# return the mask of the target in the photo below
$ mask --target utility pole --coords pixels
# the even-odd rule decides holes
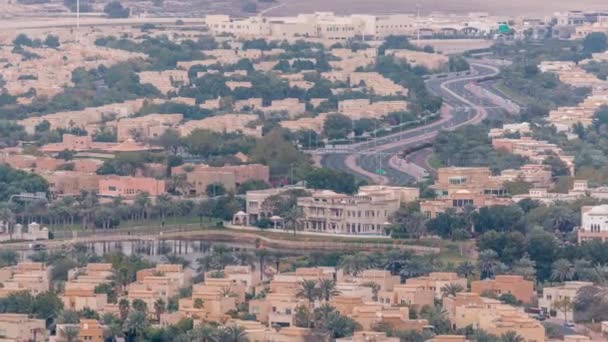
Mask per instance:
[[[417,14],[416,19],[417,37],[417,43],[419,43],[420,39],[420,3],[418,3],[416,4]]]
[[[77,37],[76,41],[79,42],[79,30],[80,22],[79,24],[80,18],[80,0],[76,0],[76,37]]]

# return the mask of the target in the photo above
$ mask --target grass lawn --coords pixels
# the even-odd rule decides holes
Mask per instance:
[[[444,166],[443,164],[438,157],[438,156],[433,153],[428,158],[428,163],[432,168],[436,169],[440,168]]]
[[[506,86],[501,82],[497,82],[494,86],[497,90],[501,91],[505,95],[512,100],[517,103],[524,105],[530,104],[534,102],[534,99],[524,96],[513,91],[513,90]]]

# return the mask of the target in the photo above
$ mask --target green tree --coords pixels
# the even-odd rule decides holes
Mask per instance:
[[[44,41],[44,45],[45,45],[50,48],[58,48],[60,45],[59,37],[55,35],[49,35],[51,34],[47,35]]]
[[[55,292],[44,292],[37,295],[34,299],[33,307],[32,309],[36,316],[41,319],[46,319],[50,317],[56,317],[63,308],[63,303],[60,299]]]
[[[166,304],[165,302],[161,297],[154,302],[154,309],[157,321],[160,322],[161,314],[165,312],[166,310]]]
[[[128,300],[124,298],[123,298],[118,302],[120,316],[121,320],[125,321],[127,317],[129,312],[130,304]]]
[[[583,41],[582,45],[585,52],[590,53],[597,53],[606,51],[608,48],[608,39],[605,33],[599,32],[594,32],[587,35]]]
[[[299,282],[299,288],[296,294],[297,298],[303,298],[308,300],[311,307],[313,306],[315,301],[319,298],[320,295],[319,288],[316,281],[312,280],[303,280]]]
[[[323,130],[325,135],[332,140],[342,139],[346,139],[348,135],[352,130],[353,126],[352,121],[348,116],[341,114],[331,114],[327,116],[325,121]]]
[[[68,342],[76,342],[78,341],[79,331],[79,327],[75,326],[65,326],[62,331],[62,335],[65,341]]]
[[[130,12],[129,8],[125,8],[119,1],[110,1],[104,8],[104,13],[110,18],[125,18],[129,17]]]
[[[500,336],[499,341],[500,342],[525,342],[525,340],[522,336],[518,335],[515,331],[508,331]]]
[[[450,56],[449,58],[448,67],[449,71],[453,72],[457,72],[466,71],[470,69],[469,63],[467,61],[464,57],[460,56]]]
[[[465,290],[460,284],[452,283],[444,285],[441,289],[442,294],[444,297],[451,296],[456,296],[457,293],[462,292]]]
[[[355,276],[362,271],[368,268],[369,264],[369,260],[366,255],[359,253],[348,255],[343,256],[340,262],[340,268],[345,272],[350,275]]]
[[[319,297],[326,301],[327,302],[329,302],[331,298],[340,294],[340,291],[336,289],[336,281],[332,279],[320,279],[318,283],[319,295]]]
[[[143,334],[149,326],[147,315],[144,311],[136,310],[129,313],[129,314],[124,322],[123,328],[127,335],[139,341]]]
[[[212,183],[206,186],[205,193],[210,197],[222,196],[226,194],[226,190],[225,186],[221,183],[215,182],[217,183]]]

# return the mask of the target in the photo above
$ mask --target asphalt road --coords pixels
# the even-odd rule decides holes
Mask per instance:
[[[426,84],[430,91],[444,98],[444,104],[451,107],[450,114],[435,122],[428,125],[408,130],[366,142],[350,145],[349,151],[333,152],[325,150],[317,152],[323,155],[321,162],[323,166],[351,173],[358,178],[377,183],[396,185],[402,185],[414,181],[413,177],[403,171],[391,167],[388,161],[394,155],[399,153],[407,147],[427,141],[432,141],[440,131],[453,129],[456,127],[470,123],[478,123],[486,116],[498,110],[485,100],[478,98],[464,88],[466,84],[477,79],[497,74],[499,69],[486,63],[476,62],[471,63],[472,70],[469,75],[453,73],[441,78],[435,77],[427,80]],[[428,166],[422,163],[423,168]],[[379,169],[384,171],[378,173]]]

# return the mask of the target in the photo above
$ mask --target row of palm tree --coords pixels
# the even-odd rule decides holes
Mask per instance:
[[[165,194],[158,196],[153,202],[147,193],[139,193],[131,204],[125,203],[122,198],[116,198],[110,203],[100,203],[98,197],[94,192],[83,191],[77,196],[67,196],[50,203],[43,201],[34,201],[21,204],[17,203],[5,204],[0,208],[0,221],[26,224],[34,221],[52,226],[57,225],[71,225],[80,224],[83,229],[96,226],[105,229],[117,226],[121,221],[138,222],[155,219],[164,221],[167,217],[198,216],[202,217],[210,215],[208,208],[202,203],[196,203],[190,200],[174,199],[170,196]]]
[[[314,280],[306,279],[299,282],[299,288],[296,294],[297,297],[307,299],[310,305],[314,305],[315,301],[318,300],[326,302],[330,302],[331,298],[340,294],[340,291],[336,289],[336,281],[332,279],[320,279],[316,281]]]

